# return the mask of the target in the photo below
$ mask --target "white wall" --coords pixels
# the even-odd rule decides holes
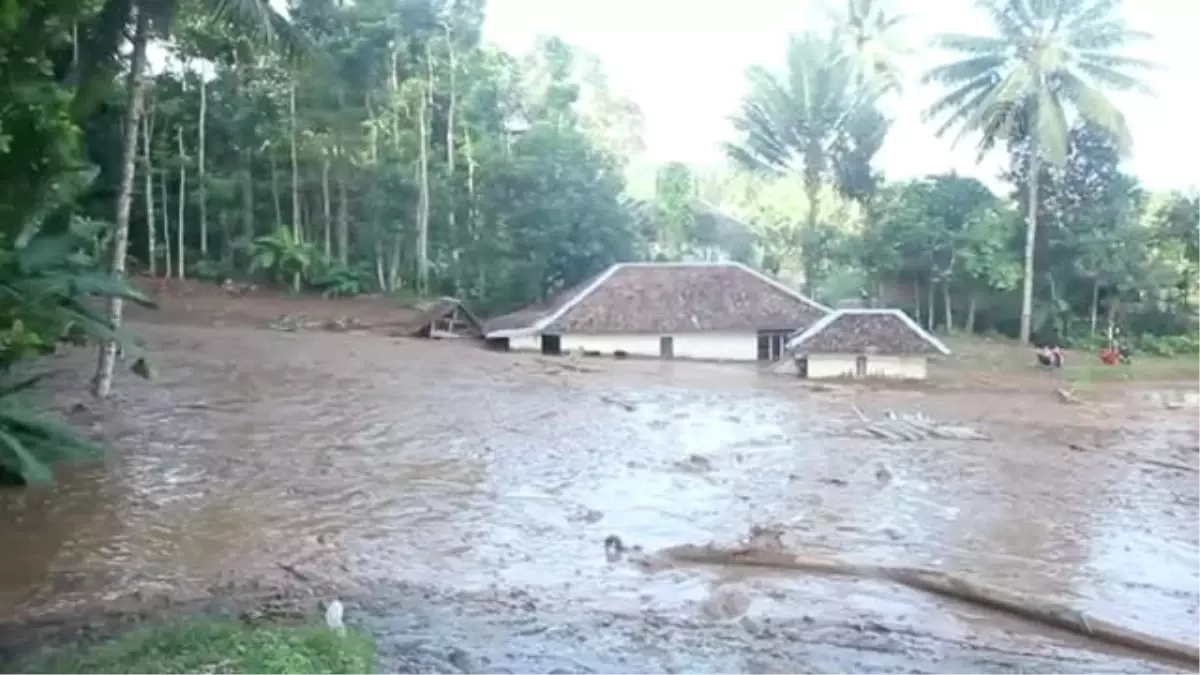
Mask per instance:
[[[673,351],[675,359],[750,361],[757,361],[757,332],[741,333],[697,333],[673,335]],[[660,336],[640,334],[608,335],[563,334],[560,341],[561,350],[565,353],[583,350],[609,356],[618,351],[623,351],[629,355],[656,358],[660,357]],[[535,337],[510,338],[509,347],[515,350],[540,350],[540,338]]]
[[[921,356],[867,355],[867,377],[906,379],[925,379],[927,375],[927,357]],[[856,354],[810,354],[808,360],[808,377],[813,379],[843,377],[854,377],[856,370]]]
[[[529,336],[513,337],[509,339],[509,348],[513,350],[528,351],[535,351],[540,350],[540,340],[538,336]]]

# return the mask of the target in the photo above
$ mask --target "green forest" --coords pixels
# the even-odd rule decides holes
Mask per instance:
[[[245,280],[331,297],[372,293],[457,296],[485,316],[540,300],[618,261],[731,258],[778,276],[824,302],[897,305],[937,331],[990,332],[1093,349],[1117,327],[1141,349],[1163,354],[1196,352],[1197,194],[1146,190],[1121,165],[1134,143],[1111,93],[1145,90],[1144,75],[1157,65],[1125,54],[1148,38],[1126,25],[1117,0],[980,0],[978,9],[991,20],[987,35],[945,35],[934,44],[943,64],[922,75],[942,96],[926,113],[946,143],[977,143],[979,152],[1007,156],[1012,194],[996,194],[976,179],[949,174],[899,182],[887,179],[873,163],[890,130],[886,103],[909,95],[900,85],[909,54],[896,37],[906,18],[879,0],[843,0],[829,25],[790,37],[785,62],[750,68],[723,167],[659,166],[641,186],[627,179],[643,142],[639,107],[609,85],[601,61],[556,37],[543,37],[524,54],[508,54],[483,40],[484,0],[294,0],[282,15],[265,0],[29,0],[0,7],[0,257],[0,326],[5,380],[0,386],[0,467],[31,480],[49,477],[46,459],[95,450],[70,430],[39,415],[19,396],[38,381],[24,366],[64,344],[101,344],[93,393],[108,395],[119,349],[140,375],[150,373],[139,339],[121,329],[122,303],[154,304],[127,281],[132,273],[216,283]]]

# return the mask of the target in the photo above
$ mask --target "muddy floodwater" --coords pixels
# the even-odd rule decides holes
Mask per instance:
[[[418,632],[410,603],[390,625],[388,603],[377,602],[366,621],[382,632],[460,635],[462,648],[506,667],[725,671],[1022,669],[1031,663],[1085,670],[1163,668],[1007,617],[880,582],[693,568],[649,572],[604,560],[602,540],[614,533],[649,550],[684,543],[735,542],[754,524],[779,526],[794,549],[851,561],[930,566],[1029,595],[1059,601],[1125,626],[1192,644],[1197,643],[1198,504],[1195,392],[1161,389],[1108,392],[1102,404],[1068,407],[1045,393],[981,393],[970,389],[818,387],[733,366],[545,358],[365,334],[286,333],[244,328],[146,325],[159,376],[153,385],[123,377],[117,408],[76,412],[119,449],[102,464],[69,469],[56,488],[0,493],[6,552],[0,559],[0,609],[9,619],[91,609],[138,593],[199,592],[222,579],[261,577],[287,583],[286,567],[310,577],[360,584],[397,583],[472,596],[526,598],[528,631],[490,615],[486,603],[456,609],[432,602]],[[845,431],[859,419],[856,411],[920,413],[977,428],[991,440],[895,442],[854,437]],[[93,355],[79,352],[52,361],[65,392],[81,388]],[[579,636],[556,635],[558,625],[581,627]],[[543,661],[513,654],[560,654]]]

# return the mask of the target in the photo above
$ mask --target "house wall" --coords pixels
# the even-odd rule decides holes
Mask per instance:
[[[747,361],[757,361],[757,332],[740,333],[698,333],[673,335],[673,351],[675,359]],[[629,355],[656,358],[660,356],[660,335],[630,334],[604,335],[592,334],[562,334],[561,339],[561,350],[565,353],[583,350],[610,356],[619,350]],[[540,350],[540,337],[522,337],[510,339],[510,350]]]
[[[540,350],[540,340],[538,336],[525,336],[509,338],[509,349],[520,351],[536,351]]]
[[[867,355],[867,377],[903,379],[925,379],[927,375],[927,358],[923,356]],[[814,379],[844,377],[855,377],[857,356],[852,354],[810,354],[808,358],[808,377]]]

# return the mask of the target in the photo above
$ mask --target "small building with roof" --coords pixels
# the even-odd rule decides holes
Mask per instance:
[[[460,300],[450,297],[443,297],[416,305],[414,316],[409,320],[400,324],[394,334],[398,336],[443,339],[471,338],[478,339],[482,337],[482,324]]]
[[[798,331],[787,342],[787,350],[792,353],[801,377],[814,378],[863,378],[926,379],[928,370],[928,357],[936,355],[949,355],[950,351],[941,341],[921,327],[900,309],[855,308],[833,311],[805,329]]]
[[[735,262],[618,263],[541,304],[486,321],[483,334],[493,346],[555,354],[570,352],[601,355],[733,361],[777,361],[785,357],[788,337],[820,320],[830,309],[746,265]]]

